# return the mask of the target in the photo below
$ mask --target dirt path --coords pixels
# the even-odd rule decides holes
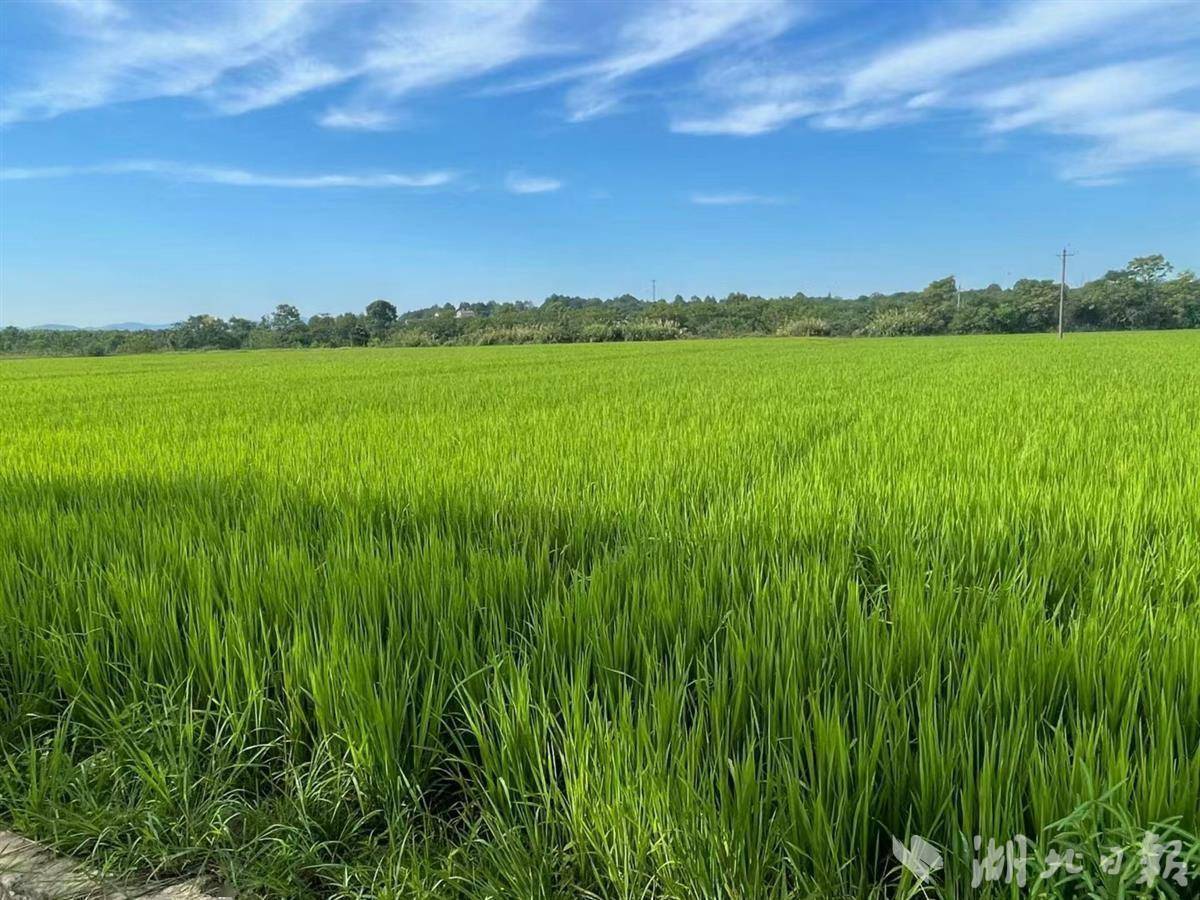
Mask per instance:
[[[36,843],[13,833],[0,831],[0,900],[135,900],[218,900],[218,895],[206,893],[196,881],[150,884],[133,887],[100,879],[84,865],[74,860],[60,856]]]

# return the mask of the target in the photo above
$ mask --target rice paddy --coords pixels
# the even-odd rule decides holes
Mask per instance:
[[[126,871],[212,874],[250,896],[729,898],[915,896],[1189,896],[1200,881],[1200,333],[856,340],[773,339],[642,345],[228,353],[0,362],[0,825]],[[974,836],[1004,844],[1022,834],[1040,867],[1057,847],[1079,847],[1080,869],[1045,878],[979,878]],[[1139,883],[1138,848],[1147,830],[1178,840],[1193,880]],[[916,834],[942,850],[944,864],[923,886],[892,851]],[[1129,853],[1104,873],[1099,854],[1116,845]]]

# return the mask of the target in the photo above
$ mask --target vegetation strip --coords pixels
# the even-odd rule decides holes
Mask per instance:
[[[712,296],[644,301],[627,294],[606,300],[553,294],[538,306],[525,302],[445,304],[401,313],[386,299],[370,302],[363,313],[317,314],[305,319],[294,305],[283,303],[258,321],[199,313],[171,326],[137,328],[127,325],[93,330],[8,328],[0,330],[0,354],[97,356],[176,350],[383,346],[427,347],[453,345],[627,342],[770,335],[786,337],[845,336],[881,337],[911,335],[1045,332],[1056,328],[1061,286],[1055,280],[1019,279],[1009,288],[962,289],[952,276],[932,282],[923,291],[865,295],[856,299],[804,296],[769,298],[733,293],[720,300]],[[1190,270],[1177,273],[1160,254],[1133,259],[1126,267],[1065,292],[1065,319],[1070,331],[1200,328],[1200,282]]]

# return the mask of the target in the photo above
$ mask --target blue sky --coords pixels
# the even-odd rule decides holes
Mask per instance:
[[[71,0],[0,5],[0,323],[172,321],[196,311],[255,317],[286,300],[308,314],[356,309],[381,296],[404,308],[476,299],[539,300],[553,292],[588,295],[661,294],[845,294],[915,288],[953,272],[968,286],[1057,274],[1054,252],[1067,241],[1077,251],[1071,281],[1097,276],[1135,255],[1161,251],[1179,267],[1200,267],[1200,3],[1165,0],[988,3],[744,2],[346,2],[186,3]]]

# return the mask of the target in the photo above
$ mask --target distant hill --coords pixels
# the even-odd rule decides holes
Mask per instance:
[[[63,331],[159,331],[171,328],[171,324],[150,324],[138,322],[122,322],[94,327],[84,327],[65,324],[47,324],[31,326],[24,330]]]
[[[167,330],[173,326],[170,324],[150,324],[138,322],[122,322],[103,326],[99,330],[147,331],[156,331]]]

